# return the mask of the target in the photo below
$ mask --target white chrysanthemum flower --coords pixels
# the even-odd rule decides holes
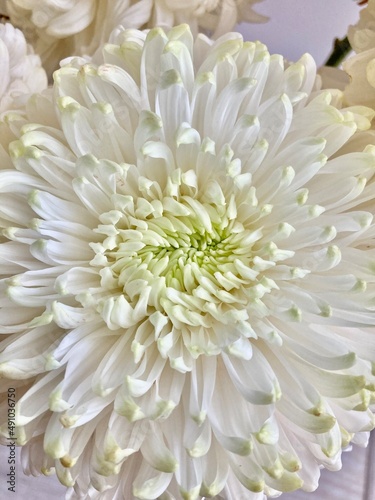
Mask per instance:
[[[1,278],[1,389],[17,388],[16,424],[18,444],[23,445],[23,461],[26,473],[55,472],[68,489],[68,498],[136,499],[193,499],[219,497],[226,500],[257,499],[300,488],[310,491],[317,488],[320,468],[340,469],[341,450],[351,442],[365,445],[375,420],[369,405],[374,401],[375,322],[374,307],[375,255],[374,241],[375,147],[366,145],[375,138],[369,129],[372,111],[362,107],[340,109],[341,92],[310,91],[315,84],[315,64],[308,55],[285,69],[282,56],[270,56],[264,44],[244,42],[239,34],[231,33],[213,42],[201,34],[194,42],[190,29],[183,25],[168,32],[125,30],[103,50],[103,65],[79,65],[76,60],[55,73],[54,96],[34,97],[28,104],[27,120],[9,116],[4,124],[0,216],[3,229],[0,248]],[[0,429],[7,436],[6,422]]]
[[[370,106],[375,110],[375,0],[369,0],[368,4],[365,8],[361,10],[359,23],[349,28],[348,36],[351,46],[357,54],[347,60],[343,65],[344,69],[351,76],[351,82],[345,91],[345,99],[350,104],[358,104]]]
[[[39,56],[35,55],[31,46],[26,43],[24,34],[7,22],[6,24],[0,24],[0,65],[1,69],[0,76],[0,116],[7,110],[22,108],[29,93],[40,92],[47,87],[47,77],[45,71],[41,66],[41,62]]]
[[[110,34],[115,27],[120,24],[127,28],[140,28],[150,20],[153,0],[14,0],[7,0],[5,14],[10,17],[13,24],[21,28],[35,48],[36,52],[41,55],[45,67],[49,74],[58,67],[60,60],[71,55],[86,55],[91,56],[101,44],[108,40]]]
[[[263,0],[186,0],[178,2],[171,0],[154,0],[153,16],[149,27],[156,26],[172,27],[177,24],[184,23],[188,23],[195,35],[200,31],[209,34],[214,38],[218,37],[233,29],[237,22],[263,22],[268,19],[253,10],[253,5]]]

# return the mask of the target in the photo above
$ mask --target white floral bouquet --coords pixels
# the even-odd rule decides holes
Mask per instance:
[[[341,466],[341,453],[353,443],[365,446],[374,425],[375,379],[375,129],[375,0],[370,0],[347,36],[355,54],[346,59],[343,70],[318,75],[314,60],[308,55],[293,63],[232,31],[237,21],[267,21],[252,9],[259,0],[10,0],[0,3],[4,23],[0,24],[0,267],[0,330],[1,442],[21,445],[25,474],[55,474],[67,490],[66,499],[151,500],[243,499],[260,500],[298,489],[316,490],[322,466],[335,471]],[[9,412],[9,388],[16,396]]]

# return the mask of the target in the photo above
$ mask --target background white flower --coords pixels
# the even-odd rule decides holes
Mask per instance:
[[[342,448],[351,442],[365,445],[375,420],[369,406],[374,402],[374,242],[375,156],[370,121],[375,113],[363,107],[341,109],[342,94],[315,90],[315,64],[308,55],[285,69],[282,56],[270,56],[264,44],[244,42],[239,34],[229,34],[214,42],[201,35],[194,40],[187,26],[178,26],[168,32],[125,30],[103,50],[103,65],[71,63],[55,73],[54,95],[35,97],[27,104],[28,118],[3,122],[0,219],[3,228],[0,248],[2,341],[0,358],[1,388],[6,392],[10,379],[18,394],[16,418],[25,469],[32,474],[56,472],[61,482],[70,487],[67,497],[169,499],[222,496],[226,500],[257,499],[302,487],[308,491],[317,488],[320,466],[338,470]]]
[[[345,95],[346,101],[350,104],[361,104],[370,106],[375,110],[375,0],[369,0],[367,6],[361,10],[360,19],[356,25],[349,27],[348,37],[352,47],[357,54],[350,58],[343,64],[344,68],[351,77],[351,82],[345,91]]]
[[[26,43],[24,36],[20,30],[14,28],[10,23],[0,24],[0,65],[1,69],[0,76],[0,116],[6,111],[22,108],[30,93],[40,92],[47,87],[47,77],[44,70],[41,66],[41,62],[39,56],[35,55],[31,46]]]
[[[41,57],[44,65],[49,74],[58,67],[60,60],[66,57],[74,55],[87,55],[91,56],[102,43],[108,40],[110,34],[115,27],[120,24],[127,28],[139,28],[149,20],[151,15],[152,0],[7,0],[3,9],[14,25],[20,27]]]
[[[213,38],[216,38],[232,30],[238,22],[264,22],[268,19],[253,10],[253,5],[263,0],[185,0],[177,2],[172,0],[154,0],[153,15],[149,27],[159,26],[166,27],[171,27],[177,24],[184,23],[188,23],[195,35],[201,30]]]

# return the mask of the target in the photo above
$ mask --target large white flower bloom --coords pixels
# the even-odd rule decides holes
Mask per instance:
[[[40,92],[47,87],[47,77],[45,71],[41,66],[41,62],[39,56],[35,55],[31,46],[26,43],[25,38],[21,31],[14,28],[10,23],[0,25],[0,115],[11,109],[22,108],[28,95],[35,92]]]
[[[1,280],[1,391],[11,386],[17,389],[16,425],[26,473],[56,472],[61,482],[70,487],[67,498],[140,499],[195,499],[219,496],[226,500],[257,499],[302,487],[309,491],[317,488],[320,466],[338,470],[342,448],[352,442],[365,445],[375,420],[371,409],[375,385],[372,368],[375,357],[374,306],[375,252],[374,246],[375,152],[369,127],[373,113],[366,108],[340,109],[341,92],[313,91],[316,67],[309,55],[285,69],[282,56],[270,56],[264,44],[244,42],[239,34],[228,34],[214,43],[202,35],[194,40],[187,26],[178,26],[166,34],[159,28],[146,33],[127,29],[103,49],[103,65],[71,63],[55,73],[54,97],[34,97],[29,103],[27,120],[11,116],[3,123],[0,220],[3,228],[0,248]],[[7,437],[6,422],[1,433]]]
[[[370,106],[375,110],[375,0],[369,0],[368,4],[365,8],[361,10],[360,19],[356,25],[349,28],[348,37],[352,47],[357,54],[350,58],[343,64],[344,68],[351,77],[351,82],[345,92],[345,99],[350,104],[361,104]]]

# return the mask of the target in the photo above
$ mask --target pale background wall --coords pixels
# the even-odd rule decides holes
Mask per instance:
[[[259,40],[267,45],[271,53],[280,53],[285,57],[291,60],[296,60],[307,51],[313,55],[318,64],[323,64],[331,50],[332,40],[336,37],[343,38],[346,34],[348,25],[356,22],[360,9],[354,0],[266,0],[256,5],[254,10],[271,18],[266,24],[239,24],[238,29],[247,40]]]
[[[266,0],[255,8],[271,18],[268,24],[252,25],[240,24],[239,29],[247,40],[258,39],[267,44],[272,53],[280,53],[291,60],[297,60],[304,52],[310,52],[321,65],[330,53],[333,37],[344,37],[348,25],[356,22],[359,9],[354,0]],[[375,476],[375,436],[373,435],[372,444],[367,450],[355,447],[351,453],[345,453],[343,460],[343,469],[335,474],[323,471],[320,487],[313,493],[296,492],[282,496],[282,500],[375,500],[374,480]],[[0,448],[0,498],[6,500],[10,499],[19,500],[63,500],[65,489],[53,478],[26,478],[18,467],[16,494],[9,493],[6,488],[6,474],[9,470],[7,463],[8,450]]]

